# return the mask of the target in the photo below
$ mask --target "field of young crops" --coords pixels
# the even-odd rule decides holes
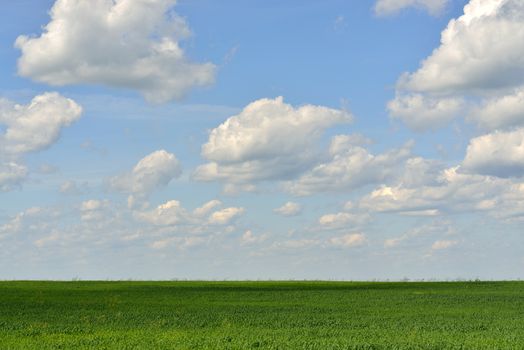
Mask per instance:
[[[0,349],[317,349],[524,349],[524,283],[514,282],[387,283],[305,282],[0,282]]]

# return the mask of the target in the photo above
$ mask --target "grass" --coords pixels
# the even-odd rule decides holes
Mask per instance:
[[[447,282],[405,283],[323,282],[0,282],[0,349],[294,349],[524,349],[524,282]]]

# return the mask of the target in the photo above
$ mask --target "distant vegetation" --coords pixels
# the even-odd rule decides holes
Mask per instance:
[[[294,282],[79,282],[0,282],[0,349],[303,349],[524,349],[524,282],[414,282],[410,283]]]

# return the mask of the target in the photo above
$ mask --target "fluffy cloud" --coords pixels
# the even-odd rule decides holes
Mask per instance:
[[[232,220],[241,215],[245,212],[244,208],[238,207],[229,207],[231,208],[226,208],[212,213],[209,218],[209,224],[225,225],[229,224]]]
[[[329,244],[336,247],[347,248],[360,246],[366,243],[366,238],[364,234],[360,233],[353,233],[351,234],[347,234],[340,236],[330,238],[328,241]]]
[[[337,124],[350,122],[352,118],[347,112],[319,106],[307,105],[296,108],[284,102],[282,96],[275,99],[262,99],[251,103],[238,115],[230,117],[222,124],[211,131],[208,142],[202,146],[202,156],[210,162],[197,168],[194,175],[195,179],[202,181],[209,181],[218,180],[228,183],[248,183],[254,181],[258,181],[291,178],[308,167],[315,159],[317,142],[326,129]]]
[[[430,97],[420,94],[408,94],[406,95],[400,95],[388,103],[387,107],[390,114],[393,118],[401,120],[411,129],[417,131],[424,131],[430,129],[435,129],[443,126],[447,124],[458,115],[462,108],[464,102],[459,98],[440,98]]]
[[[211,200],[203,205],[203,206],[197,208],[193,211],[193,215],[197,216],[198,217],[202,217],[206,215],[212,210],[218,206],[222,205],[222,202],[218,200]]]
[[[178,42],[191,34],[184,20],[172,11],[176,0],[57,0],[50,12],[51,20],[43,29],[43,33],[39,37],[25,36],[18,36],[15,45],[22,53],[18,61],[18,71],[20,75],[45,83],[58,86],[72,84],[100,84],[137,90],[143,94],[148,101],[161,102],[181,98],[191,87],[211,84],[214,79],[215,66],[211,63],[198,64],[189,61]]]
[[[12,155],[19,155],[24,153],[36,151],[44,149],[56,142],[60,135],[62,129],[80,118],[82,112],[82,108],[72,100],[64,97],[56,93],[44,93],[33,98],[29,104],[25,105],[15,104],[3,99],[0,100],[0,124],[5,125],[5,131],[0,134],[0,145],[1,153]]]
[[[408,215],[433,216],[445,213],[470,212],[484,212],[494,217],[502,219],[515,219],[524,215],[524,184],[513,180],[481,175],[464,173],[460,166],[445,169],[440,172],[434,181],[426,184],[419,184],[412,186],[401,183],[393,186],[383,185],[369,194],[360,199],[358,205],[361,210],[367,210],[373,212],[390,212]]]
[[[268,238],[268,235],[266,234],[255,235],[251,230],[246,230],[242,236],[241,235],[240,241],[242,245],[251,245],[263,242]]]
[[[156,208],[150,211],[140,212],[135,212],[135,217],[140,220],[159,226],[170,226],[183,223],[187,221],[189,216],[186,210],[182,206],[180,202],[175,200],[172,200],[160,205]]]
[[[401,11],[401,10],[409,7],[413,7],[421,9],[426,11],[432,15],[437,15],[441,13],[445,8],[449,1],[450,0],[378,0],[375,5],[374,10],[377,15],[382,16],[394,15]]]
[[[358,213],[354,213],[340,212],[333,214],[326,214],[320,217],[318,221],[319,225],[324,228],[332,229],[345,227],[350,226],[361,225],[368,221],[370,217],[366,214]]]
[[[168,185],[171,180],[180,176],[182,171],[180,163],[174,154],[169,153],[164,150],[158,150],[141,159],[135,166],[132,171],[122,175],[111,178],[109,183],[111,188],[115,190],[134,195],[141,199],[145,197],[155,190]]]
[[[302,208],[300,204],[293,202],[287,202],[282,206],[273,210],[274,212],[283,216],[288,216],[286,217],[298,215],[302,210]]]
[[[27,105],[16,104],[0,97],[0,191],[8,191],[22,184],[28,174],[28,170],[21,159],[26,153],[44,150],[49,147],[59,139],[62,130],[81,117],[82,109],[77,103],[56,93],[45,93],[34,97]]]
[[[464,14],[458,18],[452,19],[442,33],[440,46],[435,49],[430,56],[423,60],[418,70],[412,73],[403,73],[397,84],[397,97],[387,105],[391,116],[402,120],[411,128],[418,131],[442,126],[454,118],[460,110],[462,100],[467,100],[473,104],[484,99],[480,107],[472,108],[468,118],[479,123],[482,127],[490,129],[522,124],[522,88],[524,82],[524,6],[520,0],[471,0],[464,8]],[[491,97],[485,100],[486,95]]]
[[[402,79],[401,86],[413,91],[438,92],[450,92],[480,90],[517,86],[524,82],[524,6],[520,0],[471,0],[464,8],[464,15],[456,19],[452,19],[442,33],[440,46],[427,58],[423,61],[419,70],[414,73],[405,75]]]
[[[209,201],[202,206],[195,209],[191,212],[184,208],[180,202],[176,200],[171,200],[162,204],[151,210],[136,210],[132,213],[136,219],[140,221],[149,223],[158,226],[175,226],[186,225],[203,228],[207,225],[228,225],[236,218],[240,216],[244,213],[245,209],[240,207],[229,207],[214,211],[211,210],[223,205],[220,201],[216,200]]]
[[[470,112],[469,119],[476,122],[483,128],[490,130],[524,125],[524,88],[520,88],[512,94],[491,98],[484,102],[482,106],[477,107]]]
[[[468,171],[480,174],[502,177],[517,177],[524,176],[524,129],[521,128],[510,132],[496,132],[471,139],[467,149],[466,155],[463,164],[464,168]]]
[[[408,158],[412,144],[411,142],[399,149],[394,149],[383,154],[375,155],[371,154],[364,148],[359,146],[355,146],[350,143],[342,136],[335,136],[331,144],[330,151],[331,160],[325,163],[320,164],[304,174],[295,181],[286,183],[286,188],[292,193],[298,195],[307,195],[318,192],[339,191],[350,191],[363,186],[380,182],[390,177],[396,172],[404,160]]]

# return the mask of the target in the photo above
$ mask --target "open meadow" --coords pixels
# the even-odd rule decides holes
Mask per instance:
[[[524,282],[413,282],[409,283],[357,282],[83,282],[0,282],[0,349],[324,349],[524,349]]]

